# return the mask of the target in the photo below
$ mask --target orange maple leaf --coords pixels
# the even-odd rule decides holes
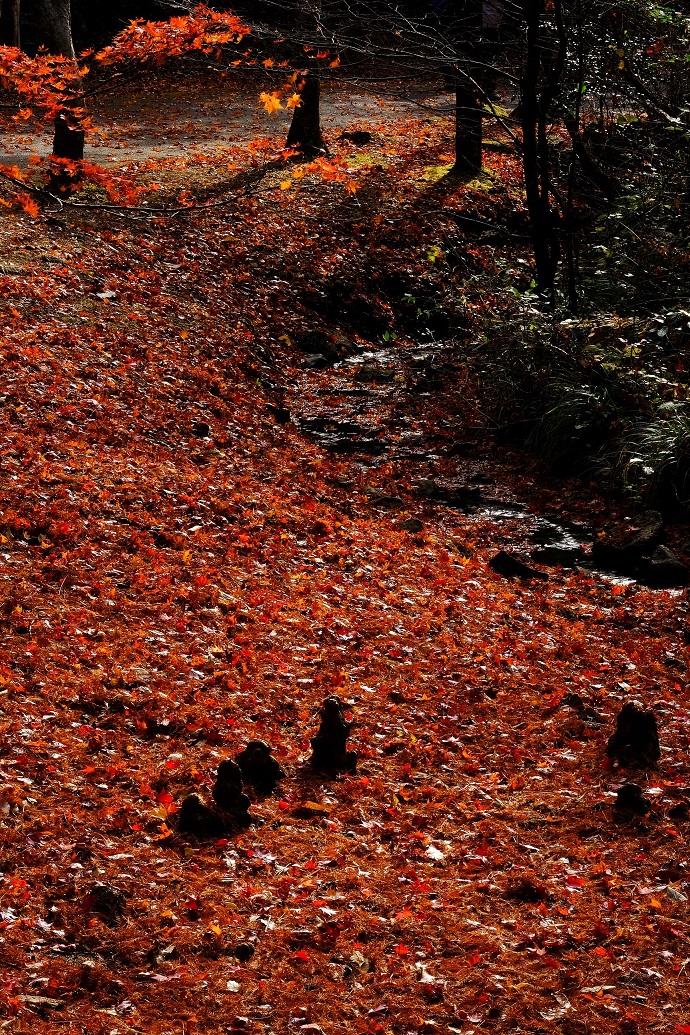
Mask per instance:
[[[265,109],[268,114],[271,114],[282,108],[282,104],[277,94],[278,93],[269,93],[265,91],[260,94],[260,100]]]

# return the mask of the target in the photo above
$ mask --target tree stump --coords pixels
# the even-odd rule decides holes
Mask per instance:
[[[217,772],[216,781],[212,790],[212,795],[216,804],[227,813],[238,826],[246,828],[252,824],[253,820],[249,812],[250,800],[247,795],[243,793],[243,781],[241,769],[234,761],[228,759],[220,763]]]
[[[269,794],[273,792],[278,782],[285,774],[277,760],[272,756],[270,746],[262,740],[254,740],[249,742],[246,748],[236,756],[236,762],[240,769],[244,783],[251,785],[259,794]]]
[[[640,765],[651,765],[658,761],[661,755],[656,717],[651,710],[645,710],[630,700],[623,705],[617,717],[615,731],[610,737],[607,744],[607,755],[625,767],[632,767]]]
[[[329,152],[320,128],[320,86],[318,78],[313,72],[307,70],[298,74],[295,91],[300,94],[301,104],[295,108],[291,125],[287,136],[286,145],[299,151],[308,158]]]
[[[339,697],[334,695],[324,701],[320,712],[321,724],[318,733],[311,740],[312,752],[311,764],[316,770],[329,773],[347,772],[355,773],[357,758],[356,752],[347,750],[346,743],[353,724],[345,719],[343,705]]]
[[[641,787],[637,784],[633,783],[626,783],[619,788],[614,806],[615,810],[620,813],[633,814],[643,816],[647,814],[651,811],[651,805],[648,799],[643,795]]]
[[[200,795],[194,793],[187,796],[182,803],[177,820],[177,826],[180,833],[185,834],[190,834],[201,839],[221,837],[225,830],[224,825],[219,815],[204,802]]]

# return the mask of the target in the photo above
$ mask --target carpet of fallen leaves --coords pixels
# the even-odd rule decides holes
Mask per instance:
[[[423,171],[448,161],[439,125],[416,115],[372,149],[369,172],[353,197],[341,182],[309,181],[244,199],[226,209],[169,223],[105,223],[96,216],[3,216],[0,543],[1,630],[0,977],[2,1028],[12,1032],[124,1033],[267,1032],[384,1033],[561,1032],[565,1035],[687,1031],[689,770],[686,646],[690,637],[685,596],[554,569],[544,585],[503,580],[486,566],[498,546],[524,546],[526,521],[447,508],[413,493],[420,477],[486,482],[486,495],[592,517],[605,509],[587,489],[534,483],[526,461],[484,435],[453,307],[463,284],[465,325],[484,298],[480,279],[494,249],[469,242],[433,211],[437,186]],[[252,803],[256,827],[225,840],[200,842],[175,833],[175,809],[190,790],[208,794],[217,765],[254,738],[267,739],[287,774],[276,795]],[[654,805],[644,820],[615,817],[615,789],[630,775],[606,763],[605,744],[621,702],[631,696],[656,709],[664,752],[656,770],[632,773]],[[443,292],[455,331],[439,383],[421,376],[409,327],[390,342],[393,299]],[[347,703],[358,774],[326,781],[306,766],[321,700],[335,692]],[[488,157],[487,183],[445,186],[441,205],[473,214],[520,206],[517,166],[496,153]],[[360,422],[368,445],[359,453],[326,449],[304,431],[336,421]],[[306,371],[294,344],[310,330],[357,361]],[[95,883],[121,890],[125,912],[109,920],[93,909]],[[442,256],[456,232],[456,266]],[[420,210],[419,184],[433,200]]]

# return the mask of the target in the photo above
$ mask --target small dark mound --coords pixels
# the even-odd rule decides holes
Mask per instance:
[[[650,765],[658,761],[661,755],[656,715],[650,710],[645,710],[634,702],[626,702],[622,707],[617,717],[615,731],[608,740],[607,747],[608,757],[619,762],[623,767]]]
[[[275,405],[269,404],[267,407],[267,411],[272,415],[278,424],[286,424],[291,422],[291,415],[290,411],[287,407],[280,405]]]
[[[619,812],[623,812],[638,815],[645,815],[649,813],[651,809],[651,805],[648,799],[644,797],[641,787],[637,784],[633,783],[625,783],[618,790],[614,808]]]
[[[119,889],[111,885],[98,883],[93,885],[83,901],[87,911],[98,914],[108,922],[114,922],[124,914],[126,907],[126,899],[124,893]]]
[[[320,711],[321,723],[318,733],[311,740],[312,752],[311,765],[316,770],[329,773],[347,772],[355,773],[358,755],[353,751],[347,751],[346,744],[353,723],[345,720],[343,704],[339,697],[333,695],[325,700]]]
[[[255,946],[248,942],[242,942],[237,945],[233,951],[234,956],[241,962],[248,962],[253,956],[255,952]]]
[[[515,555],[502,550],[489,560],[489,568],[496,573],[508,578],[515,577],[526,580],[538,580],[547,581],[549,576],[545,573],[528,565]]]
[[[506,893],[506,897],[512,900],[525,903],[536,903],[544,901],[548,898],[548,890],[544,885],[540,884],[529,878],[522,878],[508,886]]]
[[[202,839],[222,836],[225,831],[225,826],[220,816],[204,802],[200,795],[195,793],[189,795],[183,800],[180,810],[177,825],[180,833],[189,834]]]
[[[372,139],[372,134],[367,131],[359,131],[343,132],[339,138],[347,140],[358,146],[362,146],[370,143]]]
[[[260,793],[271,794],[274,790],[279,780],[284,777],[285,773],[276,759],[272,756],[270,746],[262,740],[252,740],[245,749],[236,756],[236,762],[240,770],[244,783],[251,785]]]
[[[243,780],[241,768],[236,762],[228,759],[221,762],[217,770],[216,781],[212,790],[212,796],[217,805],[231,816],[237,825],[247,828],[254,821],[249,812],[250,800],[243,792]]]

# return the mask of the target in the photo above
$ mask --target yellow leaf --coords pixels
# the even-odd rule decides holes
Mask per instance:
[[[302,102],[300,95],[297,93],[293,93],[288,99],[286,103],[286,107],[294,109],[300,106]]]
[[[288,190],[291,186],[293,181],[289,180],[285,180],[280,182],[280,189],[283,190]]]
[[[215,934],[219,936],[223,933],[221,927],[214,923],[210,923],[209,926],[210,930]]]
[[[264,67],[269,68],[273,67],[275,63],[273,59],[272,58],[268,58],[263,61],[263,63]]]
[[[283,107],[277,93],[268,93],[264,91],[260,95],[260,100],[268,114],[271,114]]]

